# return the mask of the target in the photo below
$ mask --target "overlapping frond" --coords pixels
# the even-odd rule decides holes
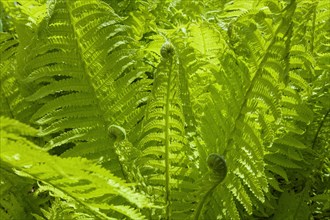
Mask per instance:
[[[33,94],[27,97],[27,100],[39,107],[32,118],[33,122],[42,127],[40,134],[49,137],[50,141],[44,146],[55,153],[60,154],[69,148],[92,139],[98,139],[101,149],[108,145],[108,141],[105,126],[105,121],[101,118],[102,110],[98,105],[93,82],[90,80],[99,69],[97,65],[100,65],[99,60],[94,61],[87,51],[91,51],[96,52],[89,46],[93,43],[93,38],[81,36],[99,27],[107,18],[112,17],[112,23],[116,23],[115,18],[110,9],[103,7],[98,8],[91,2],[85,3],[91,6],[91,10],[87,11],[83,9],[85,5],[78,1],[72,1],[68,5],[66,1],[53,1],[44,20],[40,23],[37,36],[25,47],[30,51],[25,60],[25,67],[23,72],[21,72],[21,76],[26,78],[25,83],[34,90]],[[92,154],[86,145],[85,151],[80,156]],[[99,19],[95,18],[95,14],[100,14],[104,13]],[[94,58],[99,54],[93,54]],[[111,13],[106,14],[107,10]],[[112,158],[116,157],[113,153]]]
[[[154,198],[155,202],[165,207],[163,213],[159,213],[167,218],[176,219],[181,219],[190,214],[191,210],[188,205],[191,201],[190,194],[193,190],[191,174],[191,165],[192,159],[189,155],[193,154],[187,142],[185,128],[185,118],[183,111],[182,91],[180,89],[180,78],[179,74],[186,74],[180,71],[180,66],[174,47],[171,43],[167,42],[161,47],[162,60],[158,66],[151,96],[147,106],[146,114],[144,119],[139,148],[141,152],[141,156],[137,161],[138,167],[147,185],[157,192],[158,196]]]
[[[204,22],[199,24],[193,24],[187,28],[190,33],[192,37],[188,38],[191,40],[191,45],[199,54],[198,58],[203,59],[211,64],[212,67],[215,68],[219,65],[218,55],[226,49],[225,38],[217,29],[213,27],[211,23]]]
[[[1,76],[0,74],[1,86],[1,115],[5,115],[9,117],[17,117],[20,111],[22,111],[22,107],[19,106],[22,101],[22,98],[19,93],[17,86],[17,81],[14,76],[15,70],[16,57],[18,41],[11,34],[7,33],[0,33],[0,46],[1,50],[0,63],[0,70]]]
[[[56,195],[75,203],[84,212],[90,215],[96,217],[104,219],[113,219],[110,217],[116,217],[125,216],[134,219],[146,219],[135,207],[142,208],[153,206],[144,195],[135,192],[125,183],[107,170],[85,159],[79,158],[62,158],[55,156],[51,156],[42,149],[17,134],[36,134],[37,131],[28,126],[13,120],[1,117],[1,161],[6,163],[16,170],[16,174],[40,181],[48,187],[47,189],[51,191]]]
[[[25,67],[19,74],[25,78],[24,83],[30,87],[34,92],[26,98],[37,108],[31,121],[42,127],[41,134],[49,139],[45,147],[52,152],[66,156],[83,156],[95,159],[112,169],[116,174],[121,175],[122,172],[111,140],[107,131],[107,127],[112,124],[118,124],[125,127],[129,131],[136,126],[142,117],[142,111],[150,82],[145,75],[146,69],[138,60],[139,55],[132,39],[126,34],[128,27],[122,24],[122,19],[114,13],[110,7],[97,1],[63,1],[50,1],[45,18],[41,21],[35,38],[31,39],[29,44],[24,46],[30,51],[25,59]]]
[[[273,29],[269,26],[270,22],[277,22],[266,19],[269,14],[267,8],[259,11],[251,11],[246,15],[233,15],[231,11],[228,16],[237,16],[237,21],[230,24],[231,32],[229,32],[232,45],[236,54],[227,53],[223,58],[221,73],[215,72],[218,84],[212,87],[213,99],[213,104],[207,107],[205,118],[205,125],[201,124],[207,150],[212,149],[226,157],[228,168],[228,175],[225,180],[222,187],[230,192],[234,199],[240,203],[250,215],[253,211],[253,207],[257,202],[264,203],[268,192],[268,184],[279,190],[278,183],[273,183],[274,177],[270,175],[273,171],[287,179],[287,175],[282,167],[289,168],[299,168],[295,161],[303,161],[301,151],[307,147],[289,133],[283,136],[274,135],[281,131],[280,121],[282,126],[293,121],[302,121],[308,124],[311,119],[310,110],[302,104],[302,97],[297,94],[295,88],[310,92],[307,83],[297,74],[290,72],[291,65],[289,55],[290,49],[294,50],[299,48],[291,46],[292,34],[292,23],[291,19],[295,10],[295,3],[286,6],[286,11],[278,21],[278,25]],[[244,54],[249,58],[249,66],[244,58],[239,57]],[[218,137],[214,140],[208,141],[212,136]],[[254,19],[245,20],[247,16]],[[300,52],[298,56],[304,56]],[[291,56],[295,56],[294,51]],[[309,64],[304,62],[305,66]],[[289,102],[291,103],[289,111]],[[271,181],[268,183],[267,178]]]

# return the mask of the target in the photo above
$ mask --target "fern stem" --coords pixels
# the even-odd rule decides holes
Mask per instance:
[[[92,208],[85,202],[81,199],[76,197],[62,187],[57,186],[53,184],[49,181],[46,181],[39,178],[37,176],[30,173],[29,174],[33,179],[38,181],[43,182],[53,188],[58,190],[66,195],[71,199],[75,201],[82,207],[84,207],[84,210],[92,215],[93,215],[99,219],[109,219],[109,217],[103,213],[96,210]]]
[[[4,97],[6,105],[5,109],[6,108],[9,109],[9,114],[11,118],[15,118],[11,107],[9,101],[7,97]]]
[[[169,112],[170,104],[171,85],[172,65],[172,58],[170,58],[170,63],[168,76],[167,81],[166,101],[164,102],[166,103],[165,108],[165,175],[166,181],[165,186],[166,196],[165,194],[166,208],[166,219],[170,219],[171,217],[170,212],[171,214],[170,193],[170,181],[169,168],[170,164],[169,157],[170,137],[170,129],[169,125],[170,115],[170,110]]]
[[[313,10],[313,15],[312,26],[311,37],[310,48],[312,55],[314,52],[314,46],[315,34],[316,18],[316,10],[317,4],[316,4]]]
[[[220,181],[216,183],[208,190],[200,201],[197,208],[195,212],[194,220],[198,220],[201,212],[203,208],[204,204],[206,200],[212,193],[220,183]]]
[[[326,119],[330,112],[330,109],[328,109],[328,110],[325,114],[318,128],[313,141],[312,148],[313,149],[315,148],[316,142],[320,132]]]

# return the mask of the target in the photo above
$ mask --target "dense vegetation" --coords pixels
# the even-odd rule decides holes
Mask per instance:
[[[245,219],[302,220],[330,218],[330,41],[330,3],[326,0],[124,0],[1,0],[0,35],[1,106],[0,219],[206,219]]]

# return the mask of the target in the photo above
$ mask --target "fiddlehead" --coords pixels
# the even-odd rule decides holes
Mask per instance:
[[[160,52],[161,56],[165,59],[167,59],[171,58],[174,54],[175,53],[174,46],[168,41],[166,41],[162,46]]]
[[[227,168],[225,159],[221,156],[219,154],[211,153],[207,158],[207,164],[208,166],[212,171],[214,175],[214,177],[216,177],[217,182],[222,182],[226,176],[227,172]]]
[[[211,153],[213,154],[209,154],[206,161],[208,166],[212,172],[210,179],[212,183],[211,187],[209,189],[204,195],[199,203],[195,213],[194,220],[198,220],[203,207],[206,200],[212,193],[221,182],[225,179],[227,172],[227,167],[225,159],[220,155],[219,154]]]
[[[115,141],[118,142],[122,141],[126,139],[126,133],[125,129],[117,125],[110,125],[108,128],[109,135],[114,138],[115,138]]]
[[[115,141],[113,143],[115,151],[118,156],[120,163],[121,168],[126,179],[131,182],[135,182],[136,179],[139,178],[139,172],[133,162],[135,161],[139,154],[139,152],[126,137],[126,131],[123,127],[116,125],[110,125],[108,128],[109,137]]]

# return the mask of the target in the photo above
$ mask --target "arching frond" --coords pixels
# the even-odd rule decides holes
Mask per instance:
[[[120,124],[128,130],[134,129],[141,119],[150,81],[144,76],[147,69],[138,61],[139,55],[134,46],[134,41],[125,34],[128,27],[122,24],[122,19],[114,13],[110,7],[97,1],[73,1],[69,3],[65,1],[54,1],[48,9],[47,15],[40,24],[37,38],[32,39],[31,43],[27,46],[30,50],[27,59],[24,74],[28,74],[24,82],[34,89],[34,93],[27,97],[28,101],[38,103],[39,107],[32,118],[33,122],[42,127],[40,134],[50,139],[45,147],[52,152],[66,156],[82,156],[94,159],[109,167],[118,175],[123,175],[113,144],[107,132],[107,127],[112,124]]]
[[[183,107],[182,96],[180,88],[180,78],[179,74],[186,74],[180,71],[180,65],[174,47],[171,43],[167,42],[163,44],[162,60],[158,66],[150,100],[147,105],[146,115],[143,121],[143,128],[139,145],[139,149],[142,157],[137,160],[138,166],[146,184],[158,192],[159,197],[154,198],[156,203],[164,206],[164,213],[162,213],[166,218],[181,219],[192,211],[188,207],[184,209],[184,204],[192,202],[189,194],[193,191],[193,178],[190,177],[192,172],[190,163],[192,162],[188,155],[193,155],[185,137],[185,118],[183,114]]]
[[[79,207],[86,213],[92,216],[105,219],[111,219],[111,216],[126,216],[132,219],[146,219],[133,206],[134,205],[139,208],[152,207],[151,203],[141,194],[135,192],[126,184],[121,180],[105,169],[100,167],[85,159],[79,158],[62,158],[50,155],[40,148],[24,138],[19,136],[20,133],[31,135],[35,135],[37,131],[28,126],[16,121],[1,117],[1,161],[5,162],[15,169],[18,175],[41,181],[51,191],[56,195],[75,203]],[[132,205],[128,205],[117,204],[121,199],[113,200],[119,196],[123,198]]]

